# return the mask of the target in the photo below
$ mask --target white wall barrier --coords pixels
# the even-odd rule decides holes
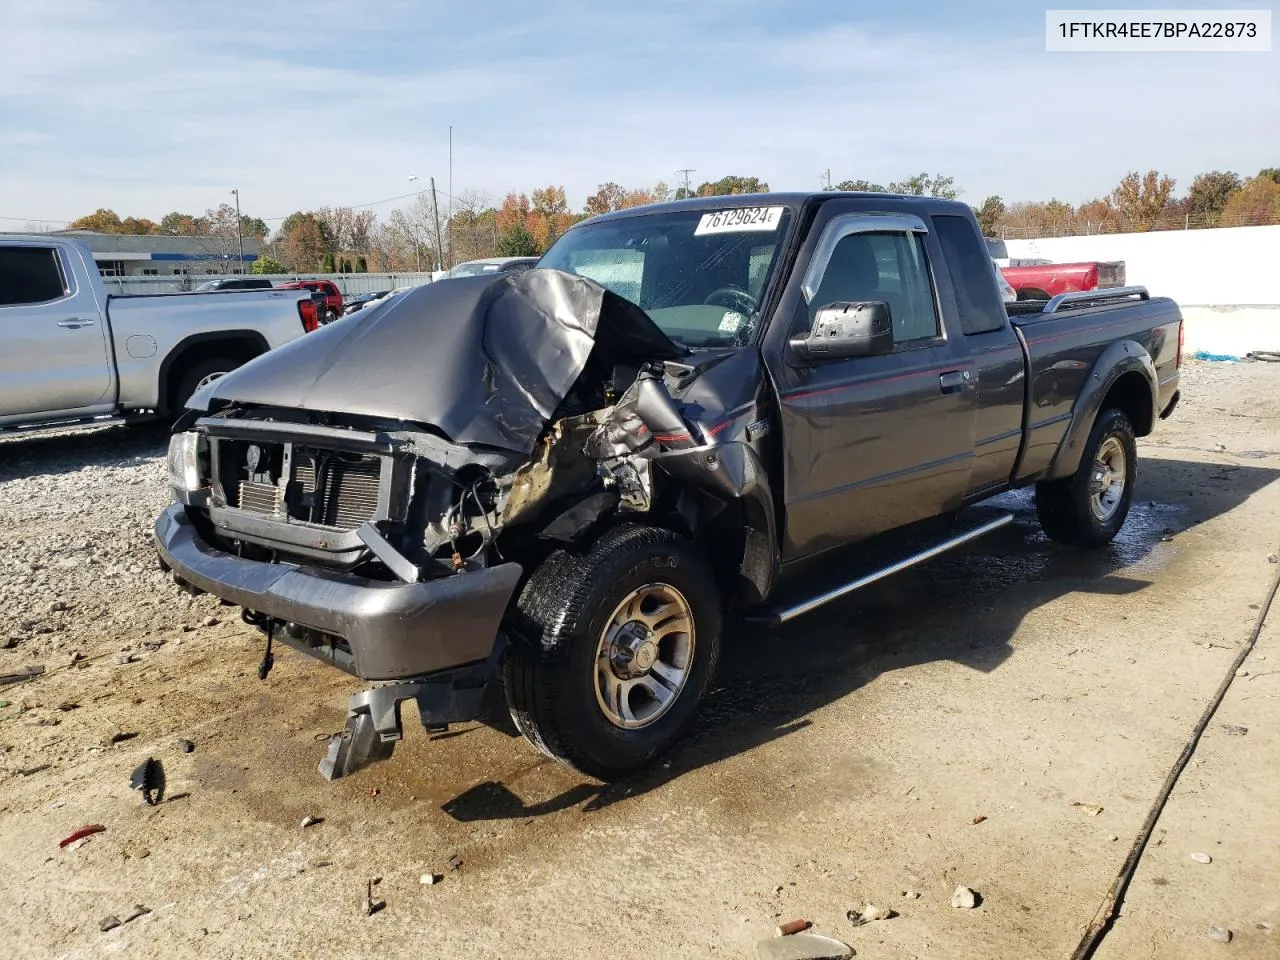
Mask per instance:
[[[1170,296],[1184,306],[1280,306],[1280,225],[1065,237],[1005,241],[1011,258],[1044,258],[1055,262],[1124,260],[1128,283],[1147,287],[1153,295]]]

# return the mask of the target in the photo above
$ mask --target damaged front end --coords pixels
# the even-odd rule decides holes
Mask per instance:
[[[737,577],[748,601],[767,597],[777,566],[773,500],[760,459],[762,379],[752,350],[714,364],[730,388],[718,386],[638,308],[581,277],[541,269],[518,277],[451,281],[412,292],[273,352],[212,384],[178,425],[169,461],[175,502],[155,524],[161,560],[181,585],[243,606],[245,619],[267,635],[262,677],[270,668],[270,644],[276,640],[379,686],[352,697],[345,730],[333,739],[320,771],[332,780],[388,756],[403,734],[400,704],[412,699],[429,730],[476,718],[503,653],[505,616],[524,579],[551,550],[588,541],[599,528],[636,516],[715,545],[727,577]]]

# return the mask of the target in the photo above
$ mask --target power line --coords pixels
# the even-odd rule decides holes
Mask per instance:
[[[683,175],[685,196],[690,196],[690,185],[689,174],[697,171],[695,168],[681,168],[674,171],[678,174]]]

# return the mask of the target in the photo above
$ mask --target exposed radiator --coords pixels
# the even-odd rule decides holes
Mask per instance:
[[[249,481],[242,481],[239,486],[239,497],[238,506],[243,510],[268,516],[283,515],[283,488],[275,485]]]

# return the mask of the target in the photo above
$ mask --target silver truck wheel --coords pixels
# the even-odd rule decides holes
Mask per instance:
[[[648,583],[631,591],[617,606],[600,636],[596,654],[596,703],[610,722],[623,729],[640,729],[656,721],[668,711],[687,683],[693,659],[696,634],[692,611],[687,600],[676,588],[664,583]]]
[[[1130,421],[1122,410],[1108,409],[1100,413],[1092,428],[1077,470],[1069,477],[1036,483],[1036,508],[1044,532],[1050,539],[1075,546],[1097,547],[1109,543],[1118,533],[1128,514],[1137,472],[1136,442]]]

